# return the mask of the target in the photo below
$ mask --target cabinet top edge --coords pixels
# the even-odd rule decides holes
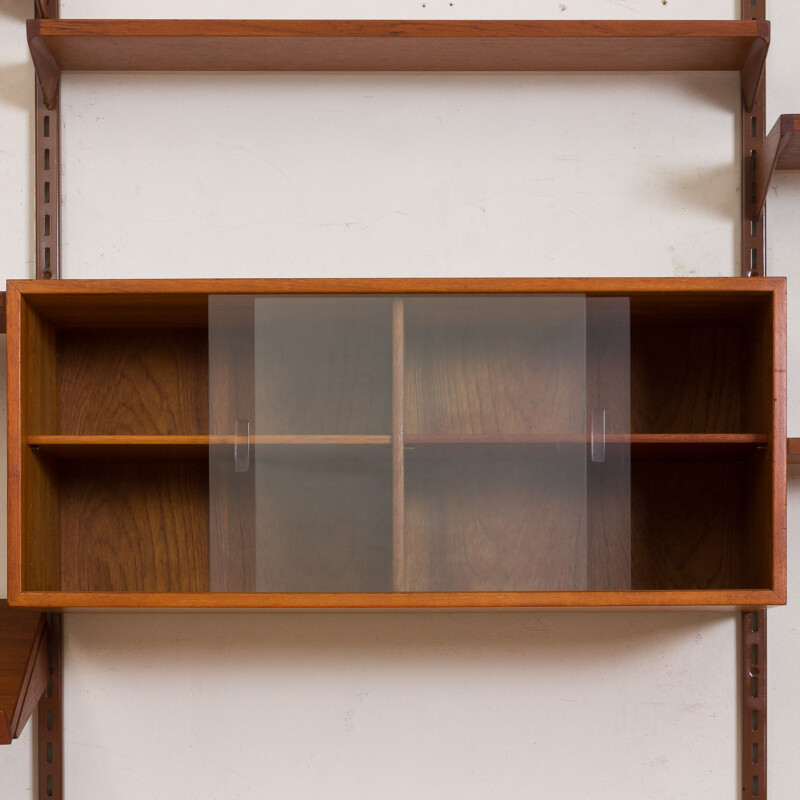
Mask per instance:
[[[7,281],[7,289],[25,295],[107,295],[111,294],[156,295],[257,294],[354,293],[528,293],[655,294],[667,293],[766,294],[785,291],[786,277],[746,278],[742,277],[708,278],[682,278],[363,278],[184,279],[134,279],[11,280]]]

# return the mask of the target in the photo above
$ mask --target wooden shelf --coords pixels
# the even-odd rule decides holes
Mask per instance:
[[[129,435],[40,435],[28,437],[28,445],[35,450],[61,459],[90,460],[138,459],[145,460],[165,459],[174,460],[207,460],[211,447],[231,447],[237,442],[234,435],[206,436],[193,435],[159,436]],[[250,437],[250,444],[257,445],[391,445],[391,435],[255,435]]]
[[[775,170],[800,170],[800,114],[785,114],[780,116],[766,138],[763,145],[757,152],[756,179],[756,194],[757,212],[760,213],[765,203],[771,180]]]
[[[83,435],[37,435],[28,437],[27,441],[32,450],[65,460],[207,460],[212,447],[232,447],[237,439],[234,435],[204,436]],[[610,434],[606,436],[606,445],[629,444],[634,455],[676,452],[691,455],[693,450],[702,448],[704,454],[730,454],[735,450],[745,452],[754,447],[767,445],[767,434]],[[532,445],[587,445],[587,438],[585,434],[562,435],[530,435],[526,434],[492,435],[477,434],[449,435],[405,435],[405,447],[432,445],[509,444]],[[251,445],[271,445],[390,446],[392,441],[391,435],[255,435],[250,437]]]
[[[46,687],[49,677],[48,638],[45,617],[42,613],[9,608],[6,600],[0,600],[0,744],[8,744],[20,734]]]
[[[770,438],[765,434],[736,433],[732,434],[606,434],[605,441],[607,446],[629,445],[632,458],[653,459],[657,458],[670,459],[704,460],[745,456],[757,449],[765,449]],[[461,445],[497,444],[502,445],[550,446],[565,445],[588,446],[587,436],[583,434],[566,435],[406,435],[404,439],[406,448],[419,446],[426,447]]]
[[[28,20],[28,41],[46,98],[53,98],[60,71],[202,70],[247,71],[688,71],[706,70],[741,71],[743,96],[750,108],[761,77],[769,41],[770,23],[762,21],[461,21],[265,20],[37,20]]]
[[[406,445],[423,444],[485,444],[489,443],[512,444],[586,444],[588,435],[580,434],[549,435],[543,434],[466,434],[462,435],[452,434],[441,435],[431,434],[407,434],[404,438]],[[728,445],[758,445],[767,443],[769,437],[765,434],[738,433],[728,434],[673,434],[607,434],[605,440],[607,444],[656,445],[705,445],[709,444]]]

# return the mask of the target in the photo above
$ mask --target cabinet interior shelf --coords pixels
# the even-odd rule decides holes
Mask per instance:
[[[748,20],[712,21],[534,21],[228,20],[80,20],[40,19],[28,21],[28,38],[33,59],[46,97],[52,99],[61,71],[501,71],[739,71],[742,76],[742,94],[750,109],[763,71],[769,40],[769,22]]]
[[[36,435],[27,437],[27,443],[34,450],[62,460],[165,459],[206,461],[214,448],[229,449],[238,441],[234,435],[169,435],[157,436],[135,435]],[[769,438],[766,434],[740,433],[717,434],[609,434],[604,438],[607,445],[630,445],[633,456],[657,455],[706,458],[712,455],[743,453],[767,445]],[[518,445],[589,445],[585,434],[561,435],[539,435],[515,434],[415,435],[404,436],[406,450],[416,446],[501,444]],[[327,445],[331,446],[372,445],[390,446],[393,442],[391,435],[252,435],[248,441],[253,446],[276,445]]]

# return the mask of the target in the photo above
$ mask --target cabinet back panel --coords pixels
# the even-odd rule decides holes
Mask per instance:
[[[256,446],[255,480],[256,504],[255,550],[256,554],[256,590],[267,592],[351,592],[392,591],[392,459],[390,446],[302,446]]]
[[[405,433],[412,434],[564,434],[584,432],[586,419],[586,317],[584,296],[547,295],[512,297],[406,297],[405,302]]]
[[[260,297],[255,299],[255,432],[263,434],[390,434],[392,429],[392,298],[332,296],[290,297]]]
[[[742,433],[743,359],[744,335],[739,327],[695,327],[643,326],[631,330],[631,424],[633,433]]]
[[[747,516],[752,488],[748,480],[749,472],[746,464],[734,461],[697,461],[636,459],[632,470],[632,589],[637,590],[697,589],[706,590],[720,589],[771,588],[764,585],[745,585],[745,565],[750,555],[746,548]]]
[[[207,592],[209,588],[209,538],[208,465],[202,462],[64,462],[59,471],[61,550],[61,590],[77,592]]]
[[[420,445],[406,452],[405,479],[405,591],[495,591],[578,590],[587,588],[587,548],[585,447],[579,444],[568,446],[492,445]]]
[[[203,435],[208,433],[208,345],[206,329],[71,329],[59,331],[60,375],[60,433],[76,435],[95,434]]]

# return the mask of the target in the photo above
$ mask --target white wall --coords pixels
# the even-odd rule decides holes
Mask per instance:
[[[111,75],[64,78],[64,277],[535,275],[738,275],[738,79],[730,75],[348,76]],[[735,614],[655,611],[651,613],[351,615],[72,615],[66,619],[66,797],[84,800],[260,798],[539,798],[731,799],[739,795]],[[237,0],[62,0],[63,16],[331,17],[736,18],[739,0],[453,0],[372,0]],[[30,3],[0,0],[0,230],[4,278],[32,276],[32,86],[22,21]],[[772,798],[793,798],[800,698],[794,667],[800,657],[799,612],[794,605],[770,612],[770,775]],[[800,7],[772,2],[773,47],[769,62],[769,116],[800,108],[797,84]],[[769,200],[769,272],[790,275],[800,240],[800,174],[778,176]],[[31,728],[14,746],[0,750],[0,799],[32,798]],[[800,300],[790,288],[790,359],[800,345]],[[800,524],[800,480],[790,483],[789,539]],[[790,435],[800,435],[798,386],[790,374]],[[799,579],[793,558],[789,566],[791,597]],[[0,546],[0,597],[4,592],[4,552]]]

